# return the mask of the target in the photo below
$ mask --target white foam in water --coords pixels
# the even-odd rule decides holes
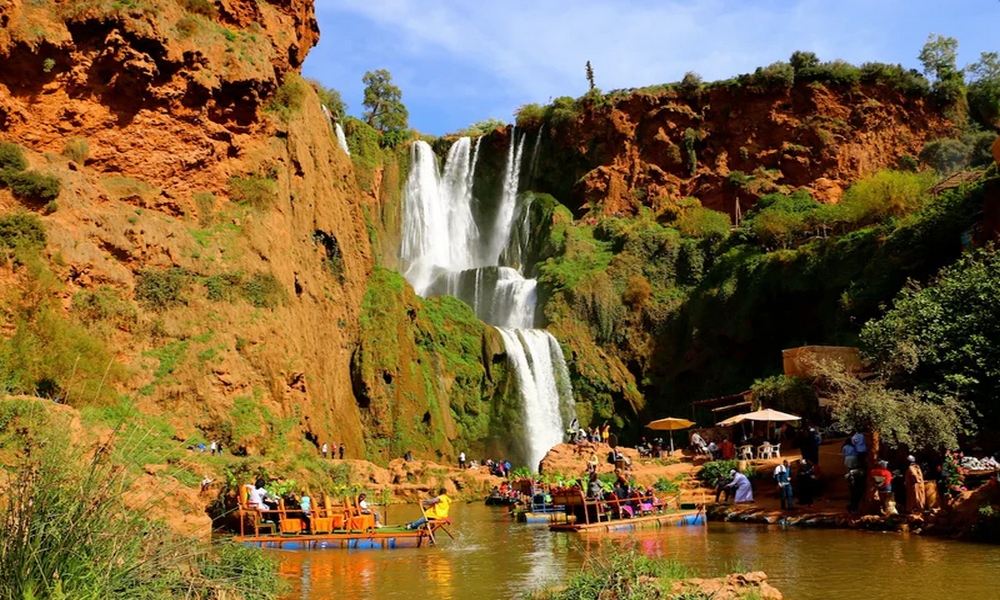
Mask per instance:
[[[412,147],[412,164],[404,195],[404,216],[401,252],[407,278],[420,296],[444,294],[457,296],[471,305],[480,319],[497,327],[505,344],[508,359],[516,374],[525,417],[528,466],[534,471],[548,450],[561,441],[565,427],[564,414],[572,414],[573,399],[567,370],[560,346],[553,336],[544,330],[534,329],[537,300],[537,280],[525,279],[521,270],[499,265],[500,257],[509,243],[514,219],[525,135],[519,140],[512,130],[499,207],[488,239],[483,239],[474,216],[473,185],[481,138],[473,145],[469,138],[461,138],[451,146],[441,175],[436,158],[429,144],[418,140]]]

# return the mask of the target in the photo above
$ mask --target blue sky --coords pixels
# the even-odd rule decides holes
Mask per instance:
[[[982,51],[1000,51],[1000,2],[993,0],[711,0],[692,1],[616,0],[315,0],[322,39],[305,62],[304,73],[341,92],[351,114],[360,115],[364,72],[380,68],[389,69],[409,110],[411,127],[439,136],[492,116],[510,122],[516,108],[529,102],[546,103],[557,96],[579,96],[587,90],[584,62],[592,62],[597,86],[605,91],[677,81],[688,71],[696,71],[706,80],[724,79],[787,58],[795,50],[810,50],[824,60],[839,58],[858,64],[867,61],[892,62],[919,69],[918,53],[931,32],[958,38],[960,66],[976,61]]]

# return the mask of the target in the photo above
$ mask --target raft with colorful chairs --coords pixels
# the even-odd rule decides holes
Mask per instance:
[[[346,498],[341,502],[332,502],[326,494],[310,511],[308,518],[300,509],[286,509],[283,499],[279,501],[277,509],[267,510],[249,506],[247,494],[240,493],[238,515],[240,526],[239,535],[234,536],[233,541],[249,546],[298,550],[315,549],[388,549],[419,547],[436,544],[436,533],[440,530],[451,536],[446,526],[452,524],[450,519],[431,520],[421,527],[414,529],[406,529],[402,526],[377,527],[375,515],[363,513],[354,498]]]

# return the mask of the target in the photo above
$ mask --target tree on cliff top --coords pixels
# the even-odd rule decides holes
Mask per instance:
[[[380,69],[373,72],[366,72],[362,80],[365,85],[363,105],[368,109],[363,113],[367,123],[383,133],[396,132],[406,129],[408,125],[408,111],[401,101],[402,94],[400,89],[392,83],[391,74],[386,70]]]
[[[936,34],[931,34],[919,54],[919,59],[924,67],[924,73],[934,79],[933,88],[945,101],[954,101],[962,95],[964,84],[964,72],[957,67],[957,55],[958,43],[957,39]]]
[[[586,75],[588,82],[590,91],[595,89],[594,73],[592,66],[589,60],[586,63]]]

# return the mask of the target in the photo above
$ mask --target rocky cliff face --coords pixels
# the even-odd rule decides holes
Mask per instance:
[[[0,1],[0,140],[21,144],[32,169],[60,178],[63,192],[47,207],[0,189],[0,213],[27,211],[40,215],[48,238],[43,267],[56,277],[49,291],[66,326],[79,327],[114,356],[105,387],[135,395],[143,412],[166,418],[178,439],[221,439],[233,450],[256,454],[284,443],[346,442],[349,456],[363,452],[360,414],[351,389],[350,358],[357,341],[360,307],[374,263],[351,162],[335,144],[314,92],[296,73],[319,34],[310,0],[238,0],[110,3],[84,0],[49,3]],[[81,405],[93,401],[102,369],[87,368],[87,356],[59,354],[43,344],[40,350],[61,366],[48,392]],[[19,304],[9,286],[4,299],[8,334],[13,330]],[[31,278],[14,260],[3,268],[5,279]]]
[[[588,98],[552,111],[541,131],[540,155],[527,187],[552,194],[579,215],[635,215],[643,205],[658,213],[685,197],[697,197],[703,205],[734,217],[737,202],[744,213],[766,192],[804,188],[821,202],[838,202],[846,186],[863,176],[896,165],[901,156],[917,156],[925,141],[949,134],[954,126],[927,96],[907,94],[887,85],[863,84],[841,85],[800,82],[791,87],[718,86],[696,92],[660,91],[610,95],[599,101]],[[540,128],[540,120],[524,119],[530,144]]]

